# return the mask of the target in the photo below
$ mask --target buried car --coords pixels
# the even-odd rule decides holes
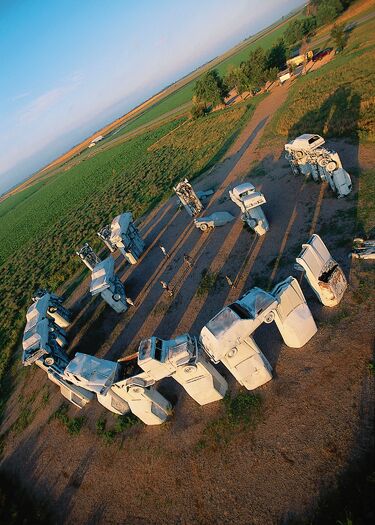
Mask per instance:
[[[230,222],[234,219],[234,216],[228,212],[215,212],[210,215],[202,217],[197,219],[194,219],[194,223],[196,227],[202,231],[206,231],[214,228],[217,226],[222,226]]]
[[[353,241],[353,246],[352,251],[349,255],[353,258],[356,258],[370,260],[375,260],[375,240],[365,240],[361,238],[355,238]]]
[[[317,234],[313,234],[308,243],[302,245],[302,251],[296,259],[295,269],[305,272],[306,279],[323,305],[330,307],[338,305],[342,298],[347,287],[347,280],[341,268],[331,255],[321,238]]]

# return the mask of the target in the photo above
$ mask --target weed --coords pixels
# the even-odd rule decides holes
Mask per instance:
[[[33,420],[38,409],[33,409],[32,406],[37,396],[38,391],[34,391],[27,399],[21,393],[18,398],[20,406],[20,413],[16,420],[13,424],[11,430],[16,434],[23,432]]]
[[[22,407],[20,411],[20,414],[15,422],[12,426],[12,431],[14,431],[16,435],[17,434],[23,432],[32,421],[34,418],[35,414],[31,409],[30,407],[26,406],[27,407]]]
[[[166,303],[162,302],[158,304],[157,304],[152,311],[152,315],[155,317],[157,317],[164,314],[168,311],[170,305]]]
[[[201,277],[196,293],[198,297],[202,297],[209,293],[215,289],[218,283],[218,274],[210,271],[205,268],[202,272]]]
[[[41,404],[44,408],[49,402],[50,398],[50,392],[47,385],[46,387],[45,385],[41,400]]]
[[[342,308],[339,312],[334,315],[333,315],[328,319],[323,322],[324,325],[335,327],[340,324],[343,320],[347,319],[351,316],[349,312],[346,308]]]
[[[366,302],[371,299],[372,299],[375,286],[375,280],[374,269],[370,269],[366,271],[359,272],[358,282],[356,287],[353,293],[353,298],[356,303],[360,304]]]
[[[267,172],[266,171],[264,167],[262,162],[258,162],[260,163],[256,163],[254,167],[253,166],[247,175],[246,178],[252,180],[258,177],[262,177],[266,175]]]
[[[114,429],[116,433],[119,433],[132,427],[139,424],[139,419],[131,413],[130,414],[122,415],[118,415],[116,421]]]
[[[116,432],[113,430],[107,430],[106,427],[106,420],[105,418],[101,418],[96,422],[96,427],[97,435],[101,437],[107,445],[112,444],[116,436]]]
[[[62,403],[53,415],[49,418],[49,422],[52,420],[56,419],[62,423],[70,435],[78,435],[82,428],[85,423],[86,419],[85,417],[72,417],[74,418],[69,417],[67,413],[69,409],[69,407],[66,403]]]
[[[262,401],[260,395],[246,392],[241,392],[233,398],[228,394],[224,397],[225,414],[217,419],[210,422],[203,431],[203,436],[196,444],[196,450],[201,450],[209,446],[216,448],[216,447],[224,445],[230,441],[236,433],[246,430],[255,428],[261,417],[261,411]]]
[[[108,446],[113,443],[117,435],[139,423],[139,419],[131,413],[129,414],[116,416],[115,424],[113,429],[107,430],[107,420],[103,417],[99,419],[96,424],[96,429],[97,435],[101,437]]]
[[[368,365],[368,369],[371,375],[374,375],[375,373],[375,364],[372,360]]]

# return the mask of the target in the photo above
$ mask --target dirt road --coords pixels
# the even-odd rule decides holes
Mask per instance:
[[[323,309],[304,282],[303,287],[320,331],[302,350],[286,348],[273,325],[261,326],[255,338],[276,371],[273,381],[258,390],[263,398],[262,420],[256,429],[239,432],[226,444],[209,443],[203,449],[198,446],[208,425],[222,413],[222,403],[199,407],[171,380],[161,382],[160,390],[175,403],[174,415],[170,422],[159,428],[137,426],[125,433],[124,438],[107,447],[96,433],[96,420],[105,414],[109,427],[114,424],[112,416],[94,402],[79,413],[88,419],[79,436],[70,437],[58,421],[47,422],[62,400],[54,386],[49,384],[50,397],[47,403],[42,404],[40,390],[46,380],[42,372],[34,369],[27,372],[26,380],[14,393],[8,405],[4,428],[8,429],[19,413],[20,399],[27,399],[35,392],[35,418],[23,433],[9,435],[1,466],[9,472],[22,473],[22,479],[28,490],[49,501],[55,512],[57,523],[198,524],[271,524],[309,513],[327,487],[333,486],[347,465],[359,457],[370,436],[373,380],[366,371],[371,354],[371,324],[374,314],[370,303],[358,303],[353,285],[346,294],[343,307],[334,310]],[[139,265],[129,268],[117,259],[119,274],[136,306],[120,317],[97,299],[92,301],[87,294],[87,279],[69,299],[77,317],[69,335],[73,350],[115,359],[135,350],[141,338],[154,334],[166,338],[187,331],[196,335],[204,324],[224,305],[254,285],[267,286],[295,273],[292,266],[296,255],[313,230],[326,229],[325,239],[348,275],[350,270],[347,247],[342,245],[343,232],[350,237],[353,233],[356,199],[338,200],[324,187],[293,176],[281,152],[258,148],[259,140],[270,117],[285,100],[288,86],[276,87],[259,106],[222,161],[194,184],[199,189],[215,188],[204,213],[225,209],[237,216],[235,221],[210,233],[203,233],[194,228],[186,212],[177,208],[176,198],[169,200],[144,220],[141,229],[147,248]],[[238,210],[228,197],[228,187],[248,178],[267,196],[265,211],[272,227],[265,237],[259,238],[242,227]],[[341,142],[334,143],[348,170],[373,159],[373,153],[364,155],[355,144]],[[217,286],[202,298],[196,294],[203,270],[218,275]],[[172,299],[163,292],[160,279],[169,282],[175,292]],[[339,229],[329,228],[333,217],[347,217]],[[192,270],[183,261],[184,253],[193,258]],[[237,284],[235,290],[227,285],[226,274]],[[166,248],[171,257],[165,259],[157,243]],[[223,369],[233,392],[238,387]],[[262,161],[262,171],[252,171],[256,161]],[[69,415],[77,415],[73,406]]]

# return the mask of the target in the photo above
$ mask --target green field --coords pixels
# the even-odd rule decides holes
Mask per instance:
[[[0,202],[0,218],[7,214],[10,211],[16,208],[20,204],[26,200],[43,186],[44,182],[38,182],[32,186],[11,196],[7,197],[4,201]]]
[[[0,366],[0,376],[7,364],[10,354],[24,320],[25,309],[35,288],[45,286],[55,290],[83,266],[74,251],[88,240],[94,246],[102,246],[95,235],[100,226],[109,222],[112,217],[129,208],[137,218],[171,195],[173,184],[183,177],[191,178],[206,170],[219,159],[253,111],[260,98],[252,104],[243,104],[215,113],[196,121],[190,121],[176,129],[183,121],[177,120],[99,154],[49,179],[34,194],[27,190],[18,194],[18,206],[9,206],[6,200],[0,204],[0,257],[2,273],[7,276],[0,284],[0,310],[7,313],[0,320],[0,340],[2,347]],[[166,136],[174,127],[176,131]]]
[[[350,136],[354,138],[373,142],[375,138],[375,108],[374,104],[375,92],[375,21],[371,21],[356,30],[350,38],[347,48],[324,67],[318,70],[298,79],[290,90],[286,104],[277,112],[263,137],[263,143],[268,141],[277,140],[281,137],[292,138],[308,130],[329,137]]]

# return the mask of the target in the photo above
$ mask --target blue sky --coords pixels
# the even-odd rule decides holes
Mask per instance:
[[[166,85],[268,25],[300,4],[302,0],[237,0],[232,2],[221,0],[190,0],[186,2],[167,0],[0,0],[0,193],[11,187],[101,126],[124,113]]]

